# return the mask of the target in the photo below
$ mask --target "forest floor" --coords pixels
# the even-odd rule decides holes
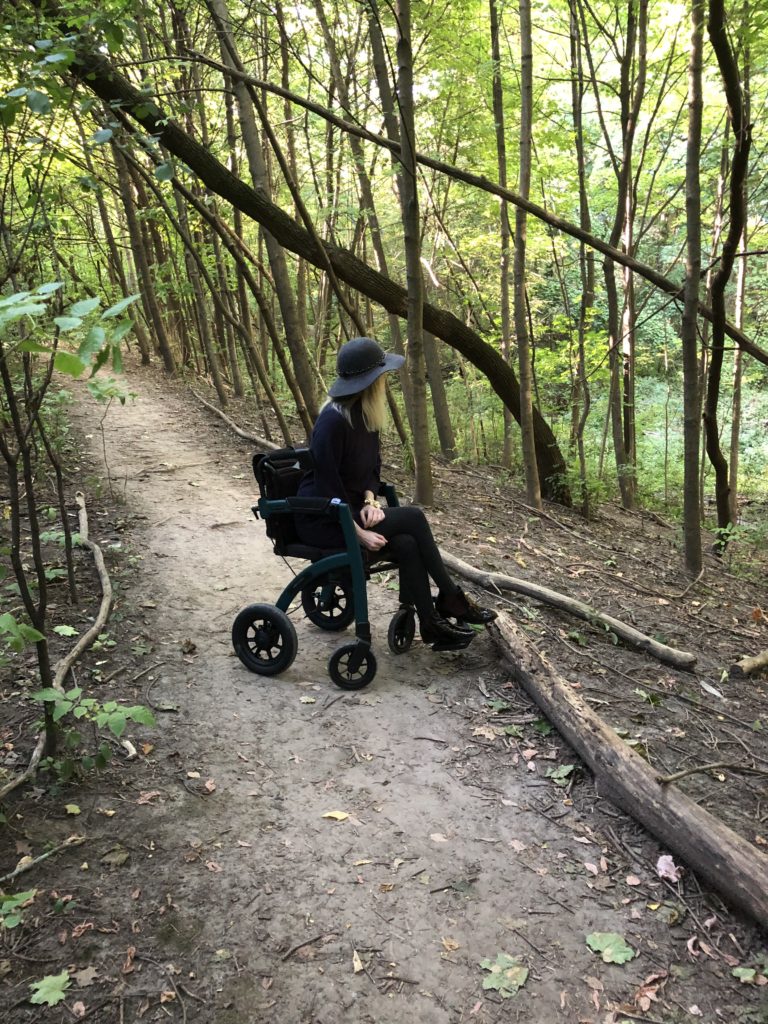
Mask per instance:
[[[103,411],[78,384],[72,412],[81,450],[69,480],[87,493],[92,538],[103,546],[118,596],[103,641],[75,669],[76,682],[100,698],[152,706],[158,727],[128,730],[139,757],[126,760],[118,746],[108,769],[74,786],[52,785],[43,777],[7,801],[0,875],[76,835],[82,838],[5,885],[6,891],[38,890],[21,926],[0,933],[0,1019],[17,1024],[52,1021],[326,1024],[345,1022],[451,1024],[494,1021],[619,1023],[627,1021],[765,1023],[766,940],[688,871],[676,884],[657,877],[656,862],[668,850],[597,794],[589,773],[510,679],[489,636],[482,633],[462,655],[435,655],[419,643],[399,658],[386,649],[386,626],[397,604],[394,580],[369,586],[378,675],[366,690],[347,694],[332,687],[325,666],[341,637],[321,632],[295,613],[300,652],[292,667],[277,679],[251,676],[232,653],[229,628],[241,605],[276,599],[289,575],[249,510],[254,499],[249,446],[201,407],[183,384],[134,368],[127,379],[138,399]],[[694,588],[682,572],[676,532],[655,517],[602,508],[591,524],[554,505],[537,515],[491,471],[439,463],[433,526],[443,546],[475,564],[534,580],[588,602],[700,656],[696,674],[677,673],[612,641],[607,633],[525,600],[503,601],[584,698],[657,767],[670,771],[719,760],[768,767],[765,677],[734,684],[721,676],[737,657],[768,647],[764,589],[712,559]],[[680,785],[759,848],[768,840],[764,777],[728,772],[692,775]],[[35,664],[27,657],[24,672],[4,681],[0,744],[8,771],[28,754]],[[516,957],[531,973],[514,998],[482,986],[500,953]],[[69,988],[56,1008],[29,1004],[30,983],[67,970]],[[626,964],[605,963],[585,941],[594,932],[618,934],[636,954]],[[93,576],[91,601],[78,612],[57,597],[52,621],[86,629],[98,603]],[[393,444],[385,453],[385,473],[408,499],[408,483]],[[260,432],[245,406],[227,410],[245,429]],[[572,764],[557,786],[551,769]],[[89,577],[88,554],[80,553],[80,573]]]

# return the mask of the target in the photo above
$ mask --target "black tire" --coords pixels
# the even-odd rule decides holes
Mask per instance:
[[[368,648],[358,669],[353,672],[349,671],[348,666],[349,660],[354,652],[358,650],[358,645],[353,643],[344,645],[336,650],[329,659],[328,670],[331,680],[340,688],[344,690],[356,690],[361,689],[368,685],[375,677],[377,665],[373,652]]]
[[[351,581],[343,578],[331,579],[326,576],[319,578],[301,591],[302,608],[310,621],[323,630],[334,632],[347,628],[354,619],[354,608],[353,591]]]
[[[403,605],[391,619],[388,630],[388,645],[391,652],[396,655],[406,653],[410,648],[414,639],[416,626],[414,609]]]
[[[241,609],[232,626],[232,640],[235,651],[242,663],[251,671],[264,676],[276,675],[286,670],[295,659],[298,648],[297,635],[293,624],[286,614],[274,605],[254,604]]]

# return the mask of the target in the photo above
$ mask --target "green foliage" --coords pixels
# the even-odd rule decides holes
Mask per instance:
[[[30,625],[17,621],[13,614],[7,612],[0,615],[0,643],[6,646],[16,653],[20,653],[29,645],[41,642],[45,639],[44,635]]]
[[[37,888],[11,895],[0,894],[0,922],[4,929],[12,929],[19,925],[24,919],[24,912],[32,903],[37,893]]]
[[[616,933],[607,933],[593,932],[586,937],[587,945],[595,952],[600,953],[604,962],[609,963],[623,964],[636,957],[636,951],[627,945],[623,937]]]

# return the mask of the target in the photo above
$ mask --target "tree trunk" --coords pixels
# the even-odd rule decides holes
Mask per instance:
[[[284,252],[280,243],[270,230],[265,230],[264,239],[283,321],[286,340],[292,359],[297,380],[310,416],[316,418],[318,411],[316,388],[316,376],[310,362],[299,318]],[[270,193],[269,179],[251,101],[247,87],[241,78],[232,77],[232,86],[237,100],[242,137],[254,186],[266,198]],[[231,22],[225,0],[207,0],[207,4],[214,18],[221,41],[222,59],[224,64],[237,70],[239,62],[231,30]]]
[[[541,508],[541,492],[534,437],[531,356],[525,292],[527,225],[527,212],[518,206],[515,212],[515,245],[513,270],[514,284],[514,312],[520,379],[520,418],[522,437],[522,450],[528,503],[537,509]],[[523,199],[528,199],[530,190],[532,126],[532,94],[533,82],[531,14],[530,0],[520,0],[519,7],[521,47],[521,105],[519,147],[519,176],[518,191]]]
[[[698,370],[697,316],[701,273],[701,217],[700,162],[703,100],[702,95],[703,0],[691,0],[691,34],[688,73],[688,133],[686,155],[686,225],[687,241],[683,320],[681,334],[684,387],[684,489],[683,527],[686,570],[695,577],[701,571],[702,561],[698,475],[700,427],[700,392]]]
[[[720,447],[717,414],[724,350],[726,316],[725,292],[733,267],[738,246],[746,224],[746,205],[749,151],[751,146],[751,126],[745,110],[745,101],[736,59],[727,35],[723,0],[709,0],[708,32],[718,62],[728,104],[728,111],[734,137],[729,196],[729,229],[723,244],[720,263],[712,284],[712,344],[704,413],[707,453],[715,471],[715,492],[718,526],[718,546],[721,550],[727,542],[731,518],[730,485],[728,475],[728,463]]]
[[[421,248],[413,98],[413,69],[412,64],[410,0],[396,0],[398,85],[401,150],[401,172],[399,176],[399,187],[406,267],[408,344],[407,363],[411,395],[413,421],[412,425],[415,469],[415,503],[431,507],[433,501],[433,486],[431,469],[423,342],[423,313],[424,289],[421,265]]]
[[[434,336],[426,330],[423,337],[425,360],[440,447],[443,455],[449,460],[453,460],[457,458],[456,442],[450,415],[450,410],[443,382],[439,350]]]
[[[507,187],[507,165],[503,93],[500,62],[499,25],[497,0],[489,0],[490,19],[491,50],[493,65],[493,78],[492,89],[499,185]],[[508,204],[502,200],[500,207],[500,304],[501,326],[501,351],[504,358],[509,362],[511,328],[509,282],[510,248],[511,233]],[[509,469],[512,464],[512,416],[505,405],[503,411],[503,442],[502,465]]]

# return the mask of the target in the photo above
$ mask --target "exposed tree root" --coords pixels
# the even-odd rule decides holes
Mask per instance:
[[[76,500],[78,507],[79,531],[79,543],[91,551],[100,581],[102,596],[99,611],[93,625],[78,641],[75,645],[58,663],[54,672],[53,687],[63,693],[66,676],[76,661],[84,651],[91,647],[103,630],[110,613],[113,597],[112,587],[100,547],[88,538],[88,521],[84,495],[77,491]],[[0,788],[0,801],[31,778],[37,771],[45,746],[45,732],[40,732],[29,762],[25,770]]]
[[[672,784],[660,784],[654,769],[624,742],[581,698],[505,612],[490,629],[514,677],[593,772],[599,793],[621,808],[651,832],[714,887],[727,900],[764,927],[768,926],[768,861],[760,852]]]

